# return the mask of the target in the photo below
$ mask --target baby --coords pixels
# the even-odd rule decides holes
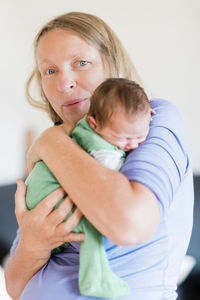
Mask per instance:
[[[120,78],[111,78],[103,82],[94,92],[91,98],[91,103],[89,111],[87,115],[77,123],[75,128],[72,133],[72,139],[103,165],[114,170],[119,170],[124,162],[127,151],[137,148],[146,138],[148,133],[151,116],[154,112],[150,107],[149,101],[143,89],[133,81]],[[79,287],[80,293],[88,296],[108,298],[114,298],[124,296],[129,293],[129,288],[126,283],[112,272],[109,265],[103,244],[102,235],[84,216],[73,232],[84,232],[85,236],[85,240],[80,243]],[[39,161],[34,167],[26,181],[27,188],[26,197],[26,202],[29,209],[33,208],[50,193],[60,186],[56,179],[43,161]],[[68,247],[69,243],[65,243],[53,250],[52,254],[63,250],[61,249]],[[63,198],[55,208],[63,201]],[[70,216],[68,215],[65,220]]]

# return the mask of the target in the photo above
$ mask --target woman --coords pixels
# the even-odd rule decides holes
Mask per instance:
[[[79,223],[82,214],[105,236],[104,244],[112,270],[127,282],[131,290],[131,294],[123,299],[130,300],[159,300],[176,298],[176,283],[180,265],[188,246],[192,225],[193,194],[192,175],[189,146],[182,121],[175,107],[167,101],[156,99],[151,100],[151,106],[156,112],[150,125],[150,132],[145,142],[129,154],[120,173],[101,166],[68,137],[75,123],[89,110],[91,93],[107,77],[123,77],[135,80],[131,62],[116,36],[103,21],[92,15],[81,13],[69,13],[53,20],[43,27],[36,38],[35,45],[36,66],[30,80],[36,75],[41,89],[41,94],[44,101],[43,108],[47,110],[53,122],[63,124],[46,130],[34,144],[28,154],[28,166],[30,171],[36,161],[44,160],[64,188],[54,192],[46,198],[32,211],[27,211],[25,204],[25,187],[22,181],[18,181],[18,188],[16,194],[16,213],[20,230],[11,250],[12,255],[6,270],[6,282],[8,292],[13,299],[73,299],[92,299],[79,294],[78,287],[78,242],[84,240],[84,235],[72,233],[73,228]],[[71,246],[62,253],[50,257],[50,251],[64,242],[71,242]],[[68,221],[63,224],[62,220],[71,209],[74,203],[78,207]],[[66,190],[69,196],[57,210],[52,211],[53,207],[64,196]]]

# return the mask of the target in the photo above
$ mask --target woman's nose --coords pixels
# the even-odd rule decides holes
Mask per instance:
[[[58,83],[58,91],[61,92],[67,92],[65,93],[72,91],[76,86],[77,85],[74,77],[69,74],[62,74],[59,76]]]

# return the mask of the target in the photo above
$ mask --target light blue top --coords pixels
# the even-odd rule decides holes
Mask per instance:
[[[142,245],[126,246],[118,246],[114,244],[106,238],[104,238],[104,244],[110,265],[114,272],[128,283],[131,289],[131,295],[127,297],[123,297],[123,300],[153,300],[176,299],[176,284],[180,266],[187,249],[191,235],[193,212],[193,181],[192,172],[191,155],[185,130],[182,120],[175,106],[171,103],[167,101],[159,99],[155,99],[151,101],[151,106],[156,112],[152,120],[149,134],[145,142],[140,145],[137,149],[129,153],[123,166],[121,172],[131,180],[137,181],[143,184],[153,191],[157,197],[160,209],[161,216],[160,223],[156,232],[152,238],[148,243]],[[78,291],[78,244],[73,242],[70,247],[66,249],[64,253],[58,254],[52,257],[48,263],[29,282],[26,287],[20,300],[33,300],[38,299],[53,300],[57,299],[78,300],[89,300],[98,298],[85,297],[80,295]],[[19,232],[10,252],[13,253],[17,245],[19,238]]]

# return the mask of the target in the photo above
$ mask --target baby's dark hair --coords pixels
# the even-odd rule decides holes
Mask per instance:
[[[122,78],[109,78],[99,85],[95,90],[91,98],[91,103],[88,115],[93,116],[96,120],[98,124],[101,128],[107,124],[109,120],[113,113],[122,109],[127,113],[127,116],[131,116],[133,113],[142,112],[147,112],[150,108],[150,104],[147,96],[143,88],[134,81]]]

